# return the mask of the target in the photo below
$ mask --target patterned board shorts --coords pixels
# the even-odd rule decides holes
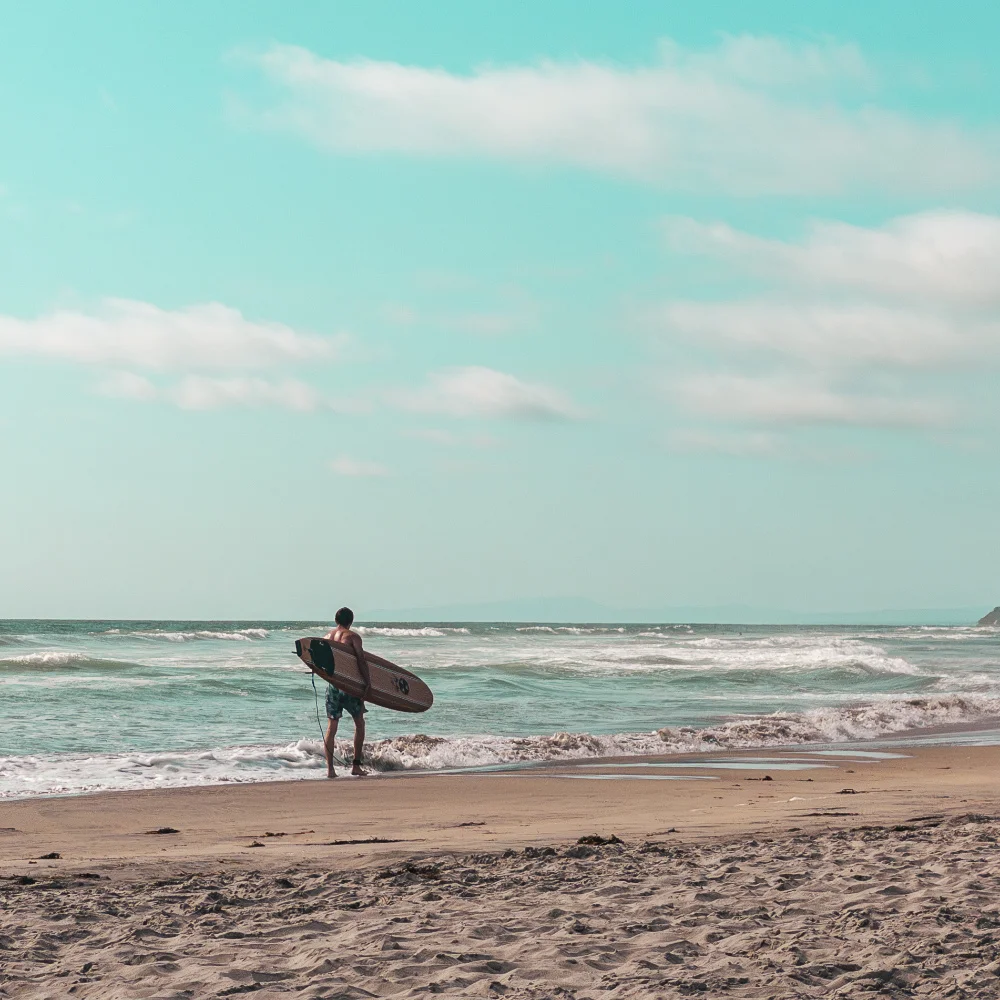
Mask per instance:
[[[329,684],[326,696],[326,713],[328,718],[332,720],[340,720],[345,709],[356,721],[367,711],[362,700],[356,696],[348,695]]]

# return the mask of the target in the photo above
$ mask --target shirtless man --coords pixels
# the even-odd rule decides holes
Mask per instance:
[[[324,745],[329,779],[336,777],[333,764],[334,741],[339,722],[345,709],[352,715],[355,729],[354,752],[352,775],[361,776],[366,774],[361,765],[365,734],[364,715],[366,711],[363,699],[345,693],[330,685],[326,697],[326,710],[329,722]],[[366,694],[370,687],[370,678],[363,650],[361,637],[351,629],[355,617],[350,608],[342,607],[335,615],[336,626],[325,638],[351,647],[357,659],[361,675],[366,684]]]

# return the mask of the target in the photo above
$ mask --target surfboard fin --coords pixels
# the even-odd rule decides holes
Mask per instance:
[[[310,657],[314,665],[326,673],[331,676],[335,674],[335,658],[332,650],[328,644],[320,640],[315,640],[310,643]]]

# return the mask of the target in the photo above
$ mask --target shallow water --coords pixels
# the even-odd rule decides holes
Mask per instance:
[[[373,761],[378,768],[445,768],[572,757],[869,739],[922,726],[967,724],[1000,716],[1000,629],[969,627],[763,627],[694,625],[422,624],[374,624],[360,628],[367,648],[418,672],[435,691],[435,708],[423,715],[406,715],[375,708],[368,718]],[[86,622],[0,621],[0,797],[118,788],[315,776],[322,767],[317,706],[309,674],[293,653],[294,638],[325,633],[329,625],[315,622]],[[352,736],[349,718],[339,735]]]

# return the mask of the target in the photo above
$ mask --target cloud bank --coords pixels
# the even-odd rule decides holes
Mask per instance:
[[[1000,323],[995,318],[958,316],[872,302],[841,303],[776,296],[715,303],[686,301],[669,303],[656,313],[658,320],[669,330],[692,341],[733,347],[748,351],[766,351],[818,365],[849,367],[878,365],[926,368],[942,364],[967,365],[1000,358]]]
[[[915,300],[947,307],[973,309],[1000,306],[1000,217],[967,211],[933,210],[896,218],[879,227],[869,228],[838,222],[814,222],[803,240],[796,242],[762,238],[720,223],[706,224],[690,219],[667,219],[664,226],[670,246],[679,251],[701,253],[718,258],[740,269],[786,284],[795,283],[826,291],[836,289],[907,302]]]
[[[183,409],[205,411],[234,407],[269,407],[301,412],[329,411],[358,413],[369,409],[379,390],[363,393],[354,388],[350,398],[330,399],[310,384],[291,377],[274,377],[270,371],[302,364],[317,365],[332,362],[339,357],[342,339],[300,333],[283,324],[248,320],[236,309],[213,302],[172,310],[133,300],[107,299],[96,312],[58,310],[31,320],[0,315],[0,354],[40,358],[106,369],[96,387],[101,395],[134,401],[167,403]],[[485,367],[471,366],[432,373],[422,389],[400,390],[386,400],[402,409],[457,418],[572,419],[581,413],[568,396],[556,389]],[[262,372],[250,376],[248,369]]]
[[[266,368],[274,365],[334,359],[340,346],[335,339],[298,333],[283,324],[247,320],[239,310],[217,303],[200,304],[169,311],[145,302],[110,298],[94,314],[61,309],[29,321],[0,315],[0,354],[31,356],[89,364],[154,370],[241,369]]]
[[[669,246],[678,253],[707,255],[742,281],[756,277],[764,287],[752,296],[718,301],[669,301],[653,311],[653,320],[666,342],[695,345],[725,370],[680,373],[668,381],[668,396],[685,416],[720,422],[791,427],[825,424],[902,429],[948,427],[969,415],[967,407],[935,393],[937,384],[948,390],[947,373],[989,370],[1000,362],[1000,217],[964,211],[933,211],[895,218],[871,229],[838,222],[815,222],[801,240],[778,240],[690,219],[670,219],[664,224]],[[694,427],[686,446],[702,438],[708,450],[722,450],[719,436]]]
[[[762,424],[812,425],[829,424],[853,426],[904,428],[928,428],[946,426],[954,420],[952,408],[940,402],[880,394],[838,391],[820,379],[798,376],[775,376],[755,377],[728,374],[695,375],[679,382],[675,389],[675,397],[687,412],[712,418]]]
[[[511,417],[547,420],[576,419],[583,413],[567,395],[556,389],[541,384],[525,382],[512,375],[485,367],[472,366],[452,369],[431,374],[425,387],[417,391],[402,393],[396,401],[405,408],[414,411],[463,418],[488,418]]]
[[[288,378],[277,381],[254,377],[212,377],[189,375],[172,384],[160,387],[146,377],[129,372],[117,372],[109,374],[98,386],[98,391],[104,396],[142,401],[165,401],[186,410],[211,410],[228,407],[274,407],[300,412],[311,412],[334,407],[313,387],[300,381]]]
[[[388,476],[388,469],[379,463],[357,460],[346,456],[342,456],[331,462],[331,469],[338,475],[356,478],[375,478]]]
[[[806,44],[765,37],[725,38],[714,50],[690,51],[665,41],[655,64],[633,67],[581,60],[479,68],[468,74],[385,61],[326,59],[304,48],[278,44],[260,53],[243,55],[272,85],[276,94],[270,107],[238,105],[233,113],[255,126],[294,133],[332,151],[501,160],[513,163],[569,166],[688,191],[756,195],[840,194],[853,191],[938,192],[987,187],[1000,178],[1000,137],[995,130],[975,129],[944,119],[920,118],[877,105],[872,98],[878,77],[855,46],[832,43]]]

